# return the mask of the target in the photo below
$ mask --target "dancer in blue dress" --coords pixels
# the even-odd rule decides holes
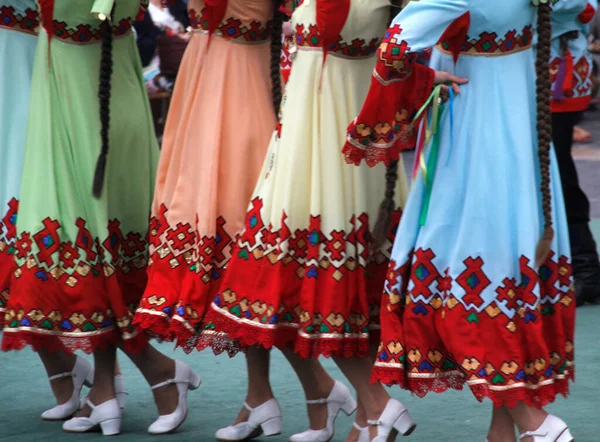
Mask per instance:
[[[373,378],[388,384],[398,384],[420,396],[468,385],[478,400],[489,397],[495,405],[488,442],[515,442],[515,423],[525,442],[572,442],[567,424],[541,409],[559,394],[567,394],[573,375],[574,308],[568,231],[558,170],[551,144],[550,77],[549,63],[551,36],[549,0],[510,0],[423,0],[409,3],[392,24],[381,46],[369,94],[358,118],[351,124],[344,152],[348,162],[373,164],[395,160],[400,150],[415,145],[415,127],[421,121],[421,130],[416,139],[425,141],[425,148],[420,153],[420,170],[397,232],[381,308],[382,338]],[[386,439],[400,416],[387,408],[377,422],[378,442]],[[420,52],[434,46],[429,68],[417,62]],[[532,49],[533,29],[538,31],[537,53]],[[442,105],[439,99],[444,90],[449,99]],[[582,2],[585,7],[585,0],[561,0],[557,3]],[[433,89],[433,106],[425,106]],[[453,88],[434,86],[450,82]]]
[[[30,87],[33,62],[37,41],[38,16],[35,5],[35,0],[0,0],[0,58],[2,65],[0,72],[0,330],[2,326],[7,303],[10,278],[15,266],[13,258],[14,251],[19,190],[22,170]]]

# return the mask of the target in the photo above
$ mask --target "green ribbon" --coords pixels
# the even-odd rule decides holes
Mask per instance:
[[[426,134],[425,145],[427,145],[433,134],[433,138],[428,158],[425,160],[425,149],[423,148],[420,155],[419,160],[425,187],[425,195],[420,217],[420,226],[425,226],[428,211],[430,203],[434,177],[437,165],[439,153],[440,135],[439,126],[444,107],[440,100],[442,85],[438,85],[434,89],[432,93],[424,104],[417,113],[413,121],[417,121],[429,107],[431,104],[431,129],[425,126]]]

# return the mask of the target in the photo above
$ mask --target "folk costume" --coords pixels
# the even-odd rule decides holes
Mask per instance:
[[[372,379],[388,384],[398,384],[420,396],[468,385],[478,400],[488,396],[497,406],[513,406],[520,401],[542,407],[561,393],[566,395],[574,375],[573,350],[575,317],[568,232],[557,164],[552,153],[550,164],[550,196],[543,206],[540,191],[534,51],[532,45],[536,10],[528,0],[487,1],[483,0],[424,0],[409,3],[395,20],[382,41],[370,91],[362,111],[349,129],[345,152],[348,162],[376,164],[395,158],[400,150],[413,146],[416,140],[426,140],[419,172],[398,229],[385,284],[381,313],[382,337]],[[433,91],[434,69],[469,79],[441,108],[435,94],[427,116],[419,113]],[[551,202],[549,214],[555,232],[548,256],[536,265],[536,248],[544,231],[545,207]],[[416,63],[420,51],[434,47],[429,67]],[[376,127],[389,127],[389,131],[378,131]]]
[[[379,305],[392,239],[391,232],[382,248],[373,248],[371,234],[377,217],[386,182],[386,166],[356,168],[345,163],[340,151],[344,141],[346,128],[362,105],[376,59],[375,53],[389,17],[389,3],[385,0],[306,0],[298,2],[292,17],[297,49],[283,104],[280,126],[273,136],[246,218],[245,223],[217,297],[212,305],[209,327],[226,334],[243,348],[255,344],[265,347],[291,348],[302,357],[325,355],[364,356],[368,355],[369,339],[378,339]],[[400,216],[400,209],[407,193],[406,181],[400,164],[401,177],[396,189],[395,222]]]
[[[15,271],[14,257],[16,241],[16,227],[19,192],[23,162],[28,108],[34,57],[37,43],[37,30],[39,23],[35,0],[1,0],[0,5],[0,57],[4,66],[0,72],[0,252],[0,328],[1,330],[8,300],[11,275]]]
[[[136,315],[136,321],[143,329],[164,340],[175,340],[189,352],[196,344],[196,332],[202,331],[205,314],[221,287],[234,243],[244,224],[244,215],[263,162],[270,137],[276,125],[276,114],[273,108],[270,75],[270,24],[273,14],[273,2],[269,0],[229,0],[221,2],[193,0],[189,3],[189,13],[194,31],[180,68],[163,138],[150,225],[150,252],[149,281]],[[199,350],[205,346],[198,342]]]
[[[87,0],[74,3],[70,0],[39,0],[42,25],[34,64],[18,220],[16,228],[16,268],[12,278],[2,346],[3,350],[21,349],[28,344],[37,349],[93,352],[97,348],[122,342],[128,349],[135,350],[146,344],[146,338],[133,327],[133,315],[145,287],[148,250],[146,238],[158,150],[148,101],[143,82],[140,60],[131,26],[144,3],[137,0],[118,0],[111,15],[112,2],[104,0]],[[101,52],[99,12],[111,17],[113,38],[109,136],[111,149],[106,158],[105,178],[99,199],[92,196],[92,188],[101,148],[101,118],[98,99]]]

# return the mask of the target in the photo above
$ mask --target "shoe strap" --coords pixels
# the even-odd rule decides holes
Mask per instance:
[[[248,411],[252,412],[254,409],[246,402],[244,402],[243,407],[247,409]]]
[[[69,377],[75,377],[76,375],[77,374],[73,371],[69,372],[62,373],[48,377],[48,380],[51,381],[58,379]]]
[[[380,426],[382,422],[379,420],[367,420],[367,424],[370,426]]]
[[[189,380],[187,380],[170,379],[163,382],[151,386],[151,390],[154,390],[163,387],[173,384],[184,383],[182,384],[187,384]]]
[[[88,396],[87,398],[86,396],[86,403],[90,408],[93,411],[96,407],[91,401]]]
[[[360,431],[362,431],[367,428],[369,427],[362,427],[355,422],[353,424],[353,427]]]
[[[521,434],[519,438],[521,439],[537,437],[545,437],[547,436],[547,432],[541,433],[536,430],[534,431],[528,431],[524,433]]]
[[[305,402],[310,405],[315,404],[326,404],[330,402],[335,402],[333,401],[328,401],[328,399],[324,398],[320,398],[322,399],[308,400]]]

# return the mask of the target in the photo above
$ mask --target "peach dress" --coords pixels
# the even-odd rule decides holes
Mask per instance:
[[[135,319],[141,327],[163,340],[175,341],[189,351],[195,346],[196,330],[201,329],[204,314],[217,293],[238,234],[244,225],[245,213],[262,165],[276,121],[272,100],[270,76],[270,21],[273,12],[271,0],[223,0],[219,2],[190,0],[189,13],[194,32],[183,59],[173,96],[166,125],[156,183],[150,229],[151,257],[149,271],[149,282]]]

